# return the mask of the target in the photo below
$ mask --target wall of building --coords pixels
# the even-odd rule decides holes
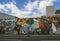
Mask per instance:
[[[54,6],[47,6],[46,9],[46,16],[55,16],[55,12],[56,12],[54,8]]]

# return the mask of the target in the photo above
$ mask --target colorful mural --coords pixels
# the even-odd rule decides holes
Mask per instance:
[[[44,17],[46,16],[39,18],[22,18],[24,19],[17,18],[17,21],[10,21],[12,20],[9,21],[0,19],[0,34],[9,34],[12,35],[10,34],[15,35],[31,35],[38,34],[36,35],[45,34],[53,34],[57,32],[59,30],[60,26],[60,18],[58,17]]]

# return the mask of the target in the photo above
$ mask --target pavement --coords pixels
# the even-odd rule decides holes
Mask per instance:
[[[5,40],[9,41],[7,40],[11,41],[9,40],[14,41],[12,40],[16,41],[14,40],[20,41],[18,40],[23,41],[27,41],[31,40],[32,41],[32,40],[36,41],[41,40],[60,40],[60,35],[0,35],[0,41],[2,40],[6,41]]]
[[[54,33],[56,34],[60,34],[60,28],[58,28],[58,30]]]

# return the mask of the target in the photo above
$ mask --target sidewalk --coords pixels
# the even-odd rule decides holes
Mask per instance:
[[[52,40],[56,39],[60,39],[60,35],[0,35],[0,39],[25,39],[23,40],[32,39],[52,39]]]

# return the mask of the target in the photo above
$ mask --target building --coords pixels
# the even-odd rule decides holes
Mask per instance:
[[[11,20],[16,21],[17,17],[10,15],[2,13],[0,13],[0,19],[7,20],[13,21]]]
[[[56,10],[56,13],[55,11],[56,16],[60,16],[60,10]]]
[[[6,31],[6,33],[12,34],[12,32],[14,28],[16,25],[17,17],[10,15],[2,13],[0,13],[0,20],[1,24],[3,24],[5,29],[9,31]],[[8,27],[10,29],[7,29],[7,25]],[[2,23],[1,21],[2,19]],[[0,26],[0,28],[1,28],[1,27]],[[4,30],[4,29],[3,28],[3,30]]]
[[[46,16],[51,16],[51,17],[56,15],[55,12],[56,12],[54,8],[54,6],[47,6],[46,9]]]

